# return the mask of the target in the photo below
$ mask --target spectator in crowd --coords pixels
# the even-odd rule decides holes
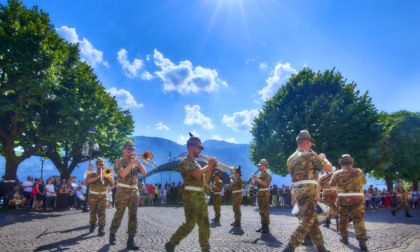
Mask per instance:
[[[82,182],[81,180],[81,185],[80,185],[82,189],[81,192],[85,199],[86,199],[87,193],[87,187],[86,182],[84,179]]]
[[[412,197],[413,203],[412,208],[419,208],[419,195],[418,190],[413,190],[412,193]]]
[[[154,192],[155,188],[154,188],[153,184],[149,184],[147,187],[149,197],[148,204],[151,205],[154,198]]]
[[[44,210],[41,207],[41,202],[44,200],[45,196],[45,187],[44,182],[42,178],[40,178],[37,185],[36,186],[37,193],[36,198],[36,209],[37,211]]]
[[[278,198],[279,196],[278,200],[279,204],[280,207],[284,207],[285,203],[284,205],[284,185],[283,183],[282,187],[278,188]]]
[[[46,206],[46,210],[53,210],[52,205],[52,201],[55,199],[56,195],[55,191],[54,186],[52,183],[52,179],[50,177],[47,181],[47,185],[45,187],[46,195],[45,193]]]
[[[384,208],[387,208],[392,206],[391,194],[390,193],[388,190],[386,190],[385,195],[385,199]]]
[[[272,191],[273,187],[274,186],[270,185],[269,190],[268,190],[270,194],[269,201],[270,207],[272,204]]]
[[[242,203],[244,205],[248,205],[248,199],[247,197],[248,193],[247,188],[244,186],[242,190],[242,194],[243,198]]]
[[[228,183],[225,187],[225,192],[226,204],[231,205],[232,192],[231,188],[229,184]]]
[[[162,204],[162,192],[163,194],[162,190],[161,185],[160,183],[157,187],[158,192],[157,197],[158,195],[158,200],[157,204],[160,205]]]
[[[167,187],[165,184],[165,187],[161,189],[162,200],[162,204],[166,205],[167,203]]]
[[[23,208],[25,205],[26,199],[22,193],[20,192],[19,188],[20,187],[15,185],[12,192],[10,192],[5,196],[8,201],[9,199],[9,207],[15,209]]]
[[[383,209],[385,202],[385,194],[386,192],[384,188],[381,192],[380,190],[380,197],[381,205],[380,205]]]
[[[278,205],[277,200],[278,189],[277,185],[273,185],[273,187],[271,191],[270,191],[272,198],[272,204],[275,208]]]
[[[36,195],[38,194],[37,189],[37,184],[39,183],[39,179],[37,178],[34,179],[34,183],[31,193],[31,201],[32,201],[31,205],[33,210],[35,210],[36,204]]]
[[[153,202],[154,200],[154,205],[158,205],[158,197],[159,193],[158,184],[155,184],[154,191],[154,198]]]
[[[139,188],[140,202],[140,206],[142,206],[143,207],[145,202],[146,196],[146,190],[147,190],[143,182],[141,182]]]
[[[77,203],[76,206],[77,209],[82,208],[84,208],[86,203],[85,197],[82,194],[82,190],[81,186],[77,186],[77,188],[75,192],[75,198]]]
[[[67,184],[67,190],[69,193],[69,210],[75,210],[76,204],[77,204],[76,199],[76,195],[77,185],[75,183],[73,178],[70,178],[68,183]]]
[[[62,179],[60,186],[60,190],[61,188],[64,192],[67,188],[67,184],[66,179]]]
[[[173,205],[176,205],[177,203],[177,187],[176,187],[174,182],[173,182],[170,190],[171,192],[171,199],[172,197],[171,201]]]
[[[21,188],[23,188],[23,194],[25,198],[26,206],[28,208],[30,208],[31,198],[31,193],[33,186],[33,179],[30,175],[29,177],[28,175],[27,180],[23,181],[21,185]]]
[[[256,192],[254,187],[252,186],[250,186],[249,191],[250,200],[250,204],[251,206],[255,206],[256,205],[255,198]]]
[[[286,185],[285,191],[284,189],[285,206],[286,208],[290,208],[291,206],[291,192],[288,185],[287,187]]]

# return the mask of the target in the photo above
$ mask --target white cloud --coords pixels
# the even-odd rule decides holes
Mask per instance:
[[[110,96],[115,96],[116,99],[118,103],[123,109],[134,108],[143,108],[144,106],[143,104],[139,103],[136,102],[134,98],[130,93],[129,91],[122,89],[118,90],[117,88],[113,87],[105,91],[112,95]]]
[[[176,91],[182,94],[195,93],[202,91],[210,92],[216,90],[220,85],[227,86],[227,83],[219,79],[217,71],[213,69],[205,68],[200,66],[194,67],[190,61],[182,61],[177,65],[173,63],[167,58],[165,58],[160,52],[155,49],[154,52],[154,62],[156,66],[160,67],[161,71],[156,71],[155,75],[163,81],[164,86],[163,88],[164,92],[171,91]]]
[[[187,142],[190,137],[189,134],[188,134],[184,136],[181,134],[179,138],[177,139],[177,143],[181,145],[186,145]],[[199,134],[197,132],[193,131],[191,131],[192,135],[196,137],[199,137]]]
[[[155,125],[155,129],[158,130],[168,130],[171,129],[167,126],[162,123],[164,122],[160,122],[156,124]]]
[[[206,117],[205,115],[200,112],[200,106],[198,105],[191,106],[189,105],[184,106],[186,114],[184,124],[189,125],[197,124],[202,126],[202,127],[206,129],[210,129],[214,128],[210,118]]]
[[[260,63],[259,65],[259,69],[264,70],[267,68],[267,64],[263,62],[264,63]]]
[[[233,143],[237,144],[237,142],[235,138],[234,137],[226,139],[224,139],[217,135],[213,135],[212,138],[212,140],[224,141],[226,142]]]
[[[283,64],[279,63],[275,68],[273,72],[271,72],[271,76],[266,80],[267,84],[267,86],[257,92],[261,95],[261,99],[265,101],[266,100],[271,98],[278,90],[282,85],[286,83],[292,74],[296,74],[297,73],[296,69],[293,69],[290,65],[290,63]]]
[[[99,64],[101,64],[107,67],[109,67],[109,66],[108,62],[104,61],[103,58],[103,52],[96,49],[93,46],[86,38],[81,39],[80,41],[76,32],[75,28],[70,28],[66,26],[61,26],[60,28],[56,28],[57,33],[62,37],[68,41],[72,43],[79,43],[79,47],[81,59],[83,61],[85,61],[90,65],[94,67]]]
[[[130,78],[134,78],[137,77],[137,73],[144,65],[143,60],[135,58],[133,62],[134,63],[130,63],[128,59],[127,52],[125,49],[121,49],[118,53],[118,57],[117,58],[118,62],[122,65],[122,69],[123,69],[126,76]]]
[[[236,131],[241,132],[247,132],[251,130],[252,126],[253,119],[258,116],[259,111],[255,109],[256,110],[246,110],[239,112],[235,112],[232,116],[224,115],[223,114],[222,122],[229,127]]]
[[[146,71],[142,73],[141,78],[143,80],[150,80],[154,78],[156,76],[154,76],[147,71]]]

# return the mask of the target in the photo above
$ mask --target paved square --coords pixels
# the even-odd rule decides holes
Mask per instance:
[[[37,212],[24,210],[0,212],[0,251],[124,251],[127,238],[127,212],[117,235],[117,243],[114,247],[108,245],[109,226],[115,210],[107,208],[106,215],[107,224],[105,228],[107,234],[103,237],[98,237],[97,232],[89,234],[88,214],[80,211],[48,212]],[[242,206],[242,228],[231,228],[230,223],[234,221],[232,206],[222,206],[222,215],[220,225],[211,224],[211,231],[210,244],[213,251],[281,251],[286,245],[291,234],[295,229],[298,223],[298,219],[290,213],[290,209],[270,208],[271,223],[270,228],[271,234],[264,234],[256,233],[255,229],[260,227],[260,220],[257,207]],[[398,212],[396,217],[392,216],[389,209],[368,209],[365,217],[367,232],[369,239],[367,243],[369,251],[420,251],[420,209],[409,209],[414,218],[406,218],[403,211]],[[140,251],[164,251],[164,245],[179,226],[185,220],[183,206],[178,207],[139,207],[138,212],[138,232],[134,239],[141,247]],[[351,245],[345,246],[339,242],[334,219],[331,230],[321,226],[326,248],[332,251],[359,251],[358,243],[354,235],[353,225],[349,225],[350,233],[349,240]],[[198,229],[197,227],[176,247],[175,251],[200,251],[198,239]],[[313,247],[300,247],[295,251],[318,251]],[[213,207],[209,205],[209,219],[214,217]]]

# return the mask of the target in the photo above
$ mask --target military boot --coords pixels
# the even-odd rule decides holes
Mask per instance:
[[[295,251],[295,247],[289,243],[286,247],[282,252],[294,252]]]
[[[129,236],[127,242],[127,249],[130,250],[139,250],[140,247],[138,245],[134,244],[134,236]]]
[[[220,222],[220,217],[216,217],[211,220],[214,222]]]
[[[341,242],[345,244],[349,244],[348,237],[349,236],[343,236],[339,239],[340,241]]]
[[[269,227],[269,225],[267,224],[263,224],[262,226],[262,230],[259,232],[264,233],[269,233],[270,232]]]
[[[310,246],[314,245],[311,238],[310,239],[310,235],[307,235],[303,241],[302,244],[302,246]]]
[[[96,223],[91,223],[89,233],[93,233],[96,227]]]
[[[321,246],[317,246],[318,252],[327,252],[327,251],[324,245],[319,245]]]
[[[110,233],[109,238],[109,244],[111,245],[115,245],[116,244],[116,240],[115,233]]]
[[[100,225],[99,224],[98,232],[98,236],[102,237],[103,236],[105,235],[104,226]]]
[[[171,245],[170,242],[167,242],[165,245],[166,252],[174,252],[175,245]]]
[[[235,220],[232,224],[231,222],[231,226],[235,226],[240,227],[241,225],[241,221],[239,220]]]
[[[330,228],[330,220],[326,220],[324,225],[323,226],[327,228]]]
[[[366,240],[364,239],[359,239],[359,246],[362,252],[363,251],[368,251],[366,243]]]
[[[406,213],[405,217],[413,217],[408,213]]]

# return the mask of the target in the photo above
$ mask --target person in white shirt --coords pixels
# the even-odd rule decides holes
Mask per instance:
[[[242,190],[243,199],[242,201],[244,205],[248,205],[248,198],[247,200],[248,191],[246,187],[244,186]]]
[[[26,207],[30,207],[31,199],[31,192],[33,188],[33,178],[30,176],[28,176],[27,180],[22,182],[21,185],[21,186],[23,189],[23,194],[26,199]]]
[[[46,210],[53,210],[52,206],[51,205],[52,201],[55,199],[56,195],[55,191],[54,186],[52,183],[52,179],[51,178],[47,180],[47,185],[45,187],[46,195]]]

